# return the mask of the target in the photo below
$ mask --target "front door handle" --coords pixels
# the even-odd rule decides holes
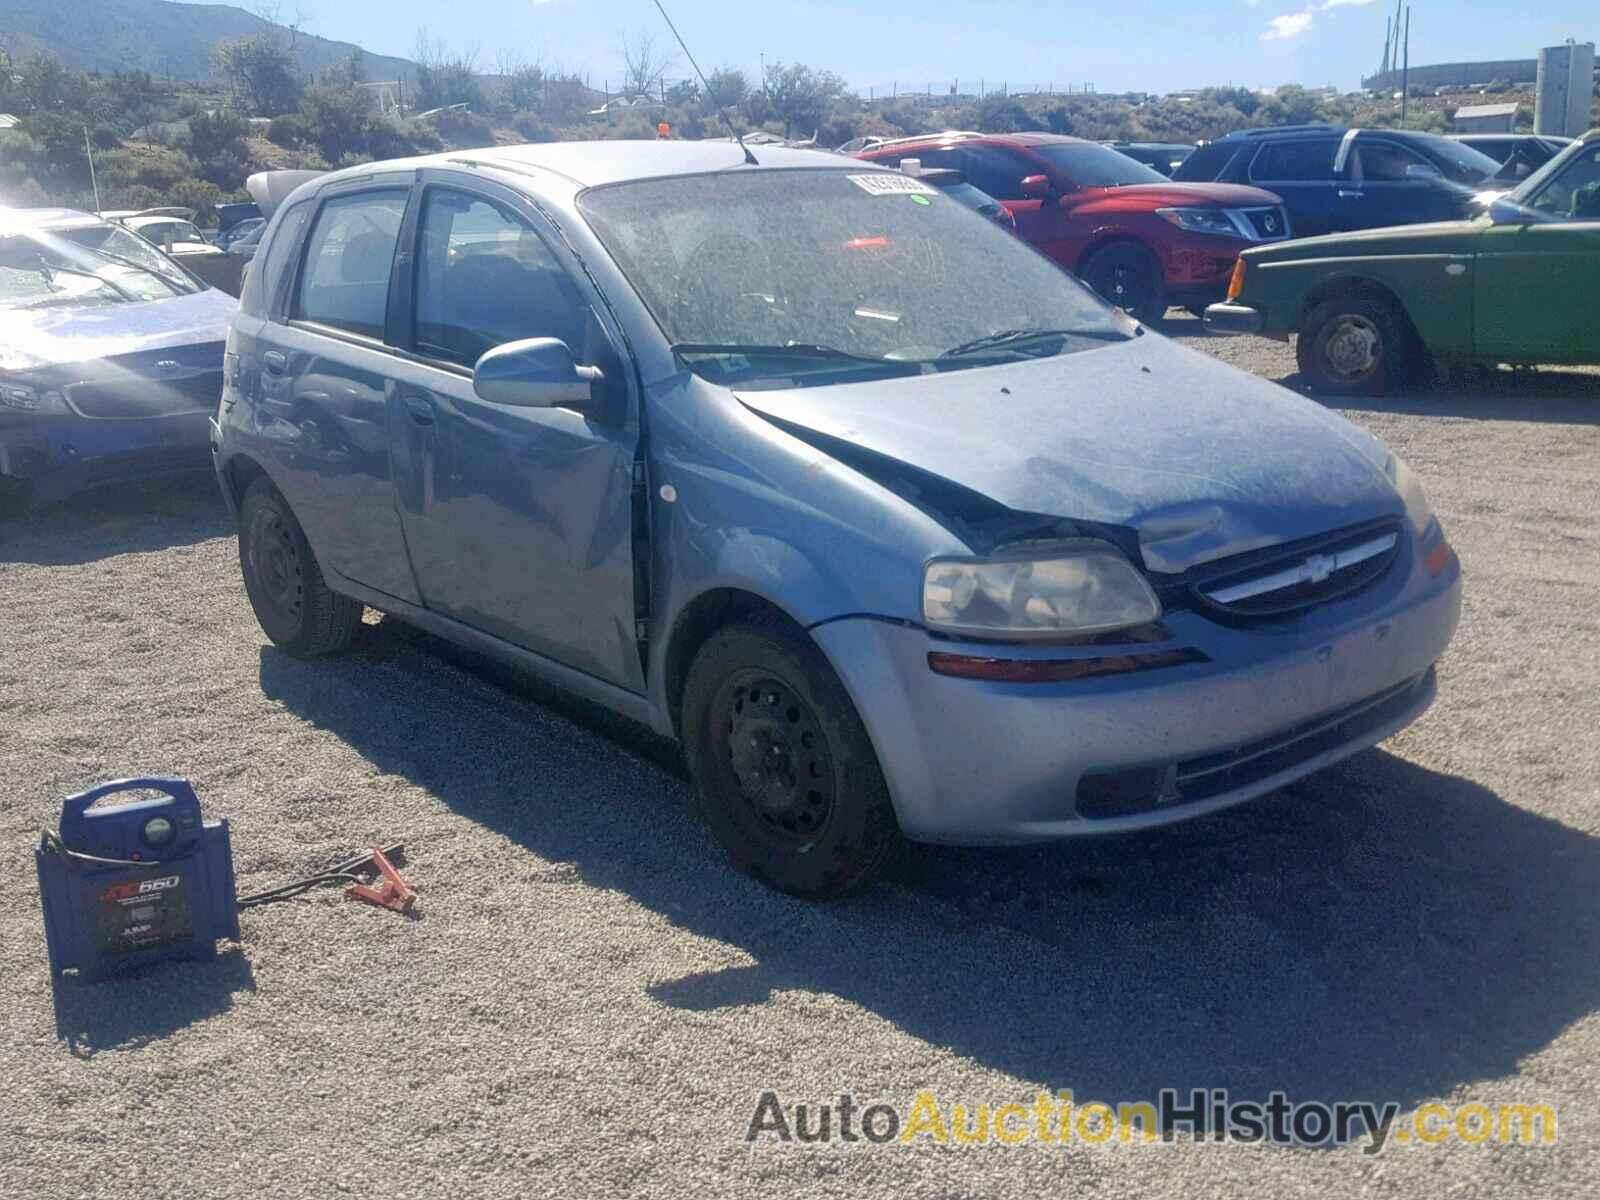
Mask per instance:
[[[406,402],[407,411],[412,421],[420,426],[433,426],[435,419],[434,410],[430,402],[419,398],[408,398]]]
[[[274,350],[269,350],[262,353],[262,362],[267,371],[274,374],[280,374],[287,369],[287,357],[284,353]]]
[[[1364,198],[1364,192],[1353,190],[1339,189],[1338,194],[1339,198],[1354,199],[1359,199]]]

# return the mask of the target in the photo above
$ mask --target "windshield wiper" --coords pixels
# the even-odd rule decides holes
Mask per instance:
[[[178,295],[190,294],[193,289],[187,288],[187,280],[175,279],[164,272],[131,259],[109,252],[97,247],[74,243],[84,249],[105,259],[150,275],[170,288]],[[185,290],[180,291],[180,284]]]
[[[90,271],[57,264],[48,264],[41,259],[39,268],[47,283],[52,284],[54,274],[64,273],[90,279],[115,293],[121,300],[132,302],[138,299],[135,295],[102,276]]]
[[[1129,341],[1127,333],[1111,329],[1076,329],[1015,329],[998,331],[948,349],[938,356],[942,359],[956,357],[982,350],[1000,348],[1010,348],[1033,341],[1057,338],[1076,337],[1106,341]]]
[[[830,346],[808,343],[768,344],[734,343],[680,342],[669,347],[675,356],[694,355],[746,355],[756,357],[768,357],[849,361],[879,365],[905,366],[909,364],[899,360],[857,354]]]

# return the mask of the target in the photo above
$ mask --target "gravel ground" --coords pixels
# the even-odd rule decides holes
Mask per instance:
[[[1599,548],[1593,517],[1600,449],[1600,375],[1549,372],[1489,379],[1478,394],[1424,393],[1346,410],[1409,458],[1424,478],[1468,574],[1465,610],[1432,713],[1384,746],[1254,804],[1158,833],[1015,851],[916,850],[891,882],[847,903],[808,907],[730,873],[695,820],[673,751],[643,733],[374,617],[346,658],[303,665],[267,646],[246,604],[227,518],[205,479],[80,499],[41,517],[0,523],[0,848],[16,873],[15,901],[0,912],[0,1197],[473,1196],[1025,1195],[1594,1197],[1600,1190],[1600,913]],[[323,895],[243,914],[244,941],[211,963],[167,966],[120,984],[50,988],[29,850],[65,794],[109,776],[186,774],[213,815],[231,819],[241,892],[312,872],[377,839],[404,838],[422,897],[415,921]],[[1211,1144],[983,1147],[746,1144],[757,1095],[770,1088],[788,1101],[887,1100],[906,1112],[920,1087],[951,1100],[1032,1103],[1039,1092],[1071,1087],[1082,1100],[1144,1100],[1166,1085],[1305,1099],[1551,1103],[1560,1112],[1558,1145],[1287,1149]],[[1192,321],[1168,331],[1270,378],[1293,380],[1290,352],[1268,341],[1203,339]]]

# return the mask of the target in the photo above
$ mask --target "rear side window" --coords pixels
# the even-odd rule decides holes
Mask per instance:
[[[1334,165],[1338,142],[1332,138],[1312,141],[1284,142],[1264,146],[1253,161],[1250,174],[1253,181],[1312,182],[1331,182],[1334,178]]]
[[[414,341],[417,351],[471,368],[485,351],[507,342],[534,337],[560,338],[579,357],[583,356],[587,311],[574,285],[540,237],[524,221],[485,198],[443,188],[429,188],[422,208],[416,280]]]
[[[314,206],[311,202],[303,201],[284,211],[263,253],[258,251],[257,257],[245,266],[247,276],[241,297],[241,309],[252,315],[269,315],[275,312],[275,298],[280,295],[285,267]],[[235,244],[260,239],[264,231],[264,225]]]
[[[293,311],[295,317],[374,338],[383,338],[390,272],[408,194],[404,189],[342,196],[324,202],[310,233]]]
[[[1237,149],[1237,143],[1216,143],[1199,147],[1182,160],[1173,172],[1173,179],[1179,181],[1213,182],[1220,177],[1232,159]]]

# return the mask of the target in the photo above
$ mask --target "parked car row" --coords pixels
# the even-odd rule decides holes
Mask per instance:
[[[1421,372],[1473,364],[1600,363],[1600,129],[1570,145],[1512,191],[1491,200],[1486,214],[1472,219],[1367,231],[1248,250],[1241,255],[1225,302],[1207,308],[1206,327],[1218,331],[1297,337],[1300,370],[1316,389],[1334,394],[1376,393]]]

